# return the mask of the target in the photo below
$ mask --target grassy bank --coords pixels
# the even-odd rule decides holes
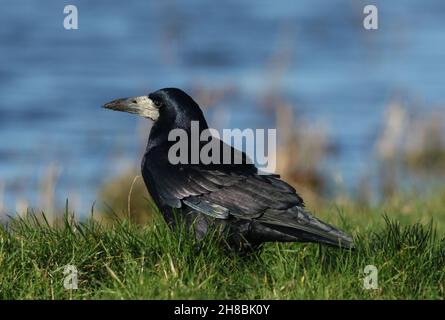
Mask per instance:
[[[44,220],[31,217],[11,220],[8,225],[0,229],[0,299],[90,299],[95,298],[128,299],[189,299],[193,298],[214,299],[395,299],[443,299],[445,295],[445,241],[442,236],[445,225],[444,198],[442,193],[420,201],[410,197],[393,201],[374,208],[362,207],[353,204],[326,208],[318,215],[346,229],[354,235],[357,247],[355,251],[344,251],[312,244],[267,244],[260,253],[245,257],[227,254],[210,238],[203,241],[198,249],[195,242],[184,234],[172,234],[158,216],[150,225],[142,226],[123,221],[107,227],[92,219],[82,224],[67,219],[58,227],[49,226]],[[378,270],[378,289],[365,290],[363,286],[365,265],[375,265]],[[78,290],[64,289],[64,265],[75,265],[78,271]]]

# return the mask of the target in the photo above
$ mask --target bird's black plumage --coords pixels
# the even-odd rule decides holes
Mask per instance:
[[[264,242],[273,241],[294,242],[315,242],[352,249],[353,243],[350,237],[338,229],[317,219],[306,210],[302,199],[290,185],[280,179],[278,175],[259,175],[256,167],[247,161],[240,164],[171,164],[168,158],[169,149],[175,142],[168,139],[169,131],[179,128],[189,132],[191,128],[191,121],[198,121],[201,131],[208,128],[204,115],[196,102],[183,91],[175,88],[165,88],[148,95],[149,106],[143,112],[156,120],[151,130],[145,154],[142,161],[142,175],[149,192],[169,225],[175,226],[179,219],[193,229],[198,238],[202,238],[210,228],[217,227],[224,236],[230,247],[236,249],[253,248]],[[106,105],[107,108],[135,113],[133,109],[122,108],[122,101],[132,101],[131,98],[117,100]],[[223,142],[218,140],[221,148],[228,148],[235,153],[240,153]],[[245,153],[240,154],[246,160]]]

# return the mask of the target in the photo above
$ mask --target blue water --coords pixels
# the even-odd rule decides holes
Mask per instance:
[[[328,124],[329,138],[341,151],[326,160],[326,172],[339,171],[352,190],[360,176],[373,164],[373,144],[381,129],[385,106],[394,95],[409,101],[414,101],[421,112],[444,110],[445,94],[443,78],[445,74],[445,1],[372,1],[379,7],[379,31],[365,31],[362,26],[364,1],[293,1],[271,1],[261,0],[216,2],[212,1],[65,1],[1,0],[0,16],[0,190],[5,212],[11,213],[20,199],[26,199],[31,206],[39,207],[39,187],[51,164],[61,170],[56,185],[57,204],[62,205],[67,197],[81,214],[85,212],[97,197],[97,186],[124,168],[138,165],[143,144],[140,131],[149,128],[134,117],[101,109],[101,104],[115,98],[143,94],[169,85],[191,90],[200,86],[208,89],[231,88],[233,96],[216,104],[210,112],[224,111],[227,115],[227,127],[273,126],[268,113],[258,110],[258,106],[271,85],[276,87],[280,95],[295,106],[295,113],[308,123],[322,121]],[[68,31],[63,28],[63,7],[67,4],[75,4],[79,11],[79,30]],[[284,67],[277,78],[272,70],[275,65]]]

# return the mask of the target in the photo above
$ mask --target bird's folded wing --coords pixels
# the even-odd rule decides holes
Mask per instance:
[[[246,171],[244,167],[239,171],[237,166],[224,166],[216,167],[197,165],[173,165],[162,163],[161,164],[152,162],[150,166],[150,172],[156,182],[157,191],[163,202],[170,206],[179,208],[184,204],[196,210],[213,215],[224,217],[228,216],[226,210],[231,214],[251,218],[261,216],[268,209],[284,210],[296,205],[303,206],[303,200],[296,194],[295,189],[283,181],[276,175],[258,175],[254,170]]]
[[[202,200],[198,197],[189,197],[185,199],[184,198],[183,203],[189,207],[199,212],[214,218],[219,219],[229,219],[230,213],[228,209],[217,204],[210,202],[206,200]]]

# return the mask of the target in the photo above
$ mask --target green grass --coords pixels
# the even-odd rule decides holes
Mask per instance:
[[[197,243],[184,233],[171,233],[159,217],[150,226],[139,226],[126,221],[116,222],[113,227],[105,227],[92,220],[82,223],[69,222],[68,214],[63,224],[57,228],[34,216],[12,219],[6,227],[0,228],[0,299],[233,299],[443,299],[445,295],[445,240],[438,233],[444,230],[444,198],[442,194],[421,202],[412,199],[404,201],[400,200],[374,208],[352,206],[326,208],[320,216],[354,234],[357,250],[348,251],[312,244],[268,244],[258,253],[242,257],[225,252],[217,243],[217,239],[210,237],[201,242],[198,249]],[[75,265],[79,272],[78,290],[64,290],[64,265]],[[365,265],[375,265],[378,270],[378,290],[366,290],[363,286]]]

